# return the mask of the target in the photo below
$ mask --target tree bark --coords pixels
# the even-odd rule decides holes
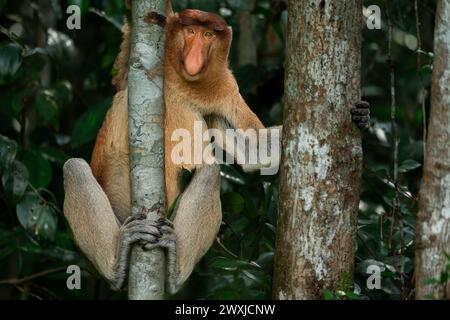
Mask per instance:
[[[166,8],[166,0],[134,0],[132,4],[132,39],[128,80],[129,130],[131,188],[132,214],[146,213],[148,219],[155,220],[159,218],[159,213],[165,211],[164,164],[164,127],[163,74],[164,43],[165,39],[164,31],[160,26],[147,24],[144,20],[145,15],[153,11],[165,16]],[[155,249],[145,253],[140,246],[136,245],[133,249],[131,257],[128,288],[129,292],[129,298],[133,300],[158,300],[164,298],[165,264],[164,253],[162,249]]]
[[[275,299],[320,299],[323,295],[321,290],[351,290],[353,283],[355,241],[362,161],[362,151],[360,133],[351,121],[350,109],[354,103],[360,99],[360,63],[362,16],[362,4],[360,0],[331,1],[319,0],[288,0],[289,18],[287,36],[287,51],[285,93],[285,107],[280,191],[273,294]]]
[[[440,279],[441,273],[445,271],[447,262],[443,252],[450,253],[450,90],[449,86],[450,80],[450,0],[440,0],[437,5],[434,45],[434,62],[432,78],[431,99],[431,105],[427,143],[427,154],[424,168],[423,181],[420,193],[419,213],[417,218],[416,235],[415,271],[416,279],[416,299],[422,299],[432,296],[437,299],[450,298],[450,283],[444,284],[427,285],[425,281],[429,279]]]

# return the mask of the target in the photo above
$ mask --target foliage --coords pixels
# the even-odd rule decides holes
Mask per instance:
[[[89,160],[95,137],[114,94],[111,82],[114,61],[119,49],[121,39],[120,28],[124,13],[123,0],[18,1],[0,1],[0,178],[0,298],[93,299],[125,297],[111,291],[79,254],[73,243],[69,229],[62,214],[63,191],[62,166],[69,157],[79,157]],[[382,30],[364,30],[362,70],[363,92],[372,105],[372,126],[364,136],[365,158],[358,229],[354,292],[333,292],[323,287],[324,299],[408,299],[413,297],[413,264],[415,219],[423,158],[423,114],[418,93],[421,76],[428,91],[432,66],[432,43],[435,0],[419,1],[422,25],[422,51],[418,52],[411,44],[416,38],[413,1],[401,0],[391,4],[394,27],[393,59],[395,63],[397,96],[397,133],[400,140],[399,178],[397,184],[393,180],[393,140],[390,122],[390,93],[386,17],[383,16]],[[244,174],[238,167],[223,166],[222,197],[224,219],[218,240],[196,269],[188,284],[176,298],[266,299],[271,297],[271,287],[278,191],[278,178]],[[258,0],[252,12],[259,60],[257,65],[239,66],[237,62],[238,48],[235,40],[231,55],[231,64],[245,98],[266,125],[281,124],[283,83],[283,47],[274,46],[275,41],[283,42],[286,19],[285,7],[280,0]],[[235,37],[239,36],[238,12],[249,9],[245,0],[175,0],[175,9],[193,7],[222,14],[235,29]],[[84,270],[81,290],[70,291],[65,286],[65,266],[79,264]],[[67,30],[65,9],[70,4],[78,4],[82,9],[82,30]],[[382,290],[367,290],[367,265],[379,265],[382,270]],[[42,275],[13,285],[3,279],[21,279],[42,271],[50,271]],[[364,1],[384,7],[383,0]],[[417,55],[422,56],[422,65],[417,69]]]

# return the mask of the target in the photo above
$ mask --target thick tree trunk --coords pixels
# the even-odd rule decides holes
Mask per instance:
[[[288,4],[289,20],[288,24],[285,96],[285,115],[283,137],[283,157],[282,164],[273,295],[277,299],[317,299],[322,297],[321,289],[336,290],[351,290],[353,283],[355,241],[362,157],[360,134],[351,121],[350,110],[353,104],[360,99],[360,63],[362,16],[362,5],[360,0],[327,1],[323,0],[290,0]]]
[[[423,182],[420,193],[420,202],[417,223],[415,272],[416,276],[416,299],[424,299],[431,295],[439,299],[450,298],[450,286],[448,282],[446,286],[438,284],[428,285],[424,282],[429,279],[440,279],[440,275],[445,270],[447,262],[443,252],[450,253],[450,86],[450,0],[440,0],[438,4],[436,15],[433,76],[432,74],[431,109],[429,123],[429,130],[427,142],[427,154],[424,169]]]
[[[163,138],[164,128],[163,78],[162,67],[164,52],[164,31],[160,26],[147,24],[144,20],[145,15],[152,11],[165,15],[166,9],[166,0],[134,0],[132,6],[132,39],[130,61],[130,69],[128,78],[129,128],[132,214],[147,213],[148,219],[155,220],[159,218],[159,213],[165,211],[164,172],[164,142]],[[165,265],[164,253],[162,249],[155,249],[149,252],[144,252],[139,245],[133,249],[130,263],[129,284],[129,299],[163,299],[164,295]]]

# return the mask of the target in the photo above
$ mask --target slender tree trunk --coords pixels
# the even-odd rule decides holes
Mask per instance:
[[[132,4],[132,40],[130,60],[130,69],[128,79],[129,129],[132,214],[147,213],[148,219],[155,220],[159,218],[159,213],[165,211],[164,172],[164,142],[163,138],[164,128],[163,78],[162,67],[164,52],[164,31],[160,26],[147,24],[144,20],[145,15],[152,11],[165,15],[166,5],[166,0],[134,0]],[[164,253],[162,249],[155,249],[149,252],[144,252],[140,246],[136,246],[133,250],[130,263],[129,284],[129,298],[138,300],[147,299],[163,299],[164,295],[165,265]]]
[[[447,261],[443,252],[450,253],[450,86],[450,0],[440,0],[437,5],[434,45],[434,62],[432,79],[431,106],[427,144],[427,154],[424,169],[423,182],[420,193],[419,213],[417,219],[416,254],[415,269],[416,279],[416,299],[424,299],[431,295],[439,299],[450,298],[450,283],[444,284],[427,285],[425,281],[429,279],[440,279],[441,273],[445,271]]]
[[[288,24],[285,96],[285,114],[283,137],[283,159],[282,164],[273,295],[277,299],[318,299],[322,297],[321,289],[336,290],[351,290],[353,283],[355,241],[362,157],[360,134],[351,121],[350,109],[354,103],[360,99],[360,62],[362,15],[362,4],[360,0],[327,1],[323,0],[288,0],[289,20]]]

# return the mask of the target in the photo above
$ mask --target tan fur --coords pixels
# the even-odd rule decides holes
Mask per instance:
[[[195,121],[203,122],[203,130],[207,129],[205,118],[213,119],[212,123],[226,123],[232,127],[244,129],[260,129],[264,126],[241,97],[237,83],[228,67],[228,56],[233,32],[220,18],[212,14],[192,10],[174,14],[169,5],[166,26],[166,47],[164,71],[165,125],[165,171],[167,203],[171,206],[181,193],[180,180],[183,166],[172,163],[171,155],[175,144],[171,139],[173,130],[184,128],[193,135]],[[127,80],[130,43],[130,29],[125,25],[121,51],[115,65],[119,72],[113,81],[118,91],[98,135],[91,161],[92,174],[81,160],[71,161],[64,167],[66,198],[64,213],[70,223],[76,241],[80,248],[106,278],[120,288],[126,275],[126,260],[133,234],[125,233],[126,223],[120,229],[115,222],[116,217],[121,224],[131,215],[129,166]],[[211,246],[218,233],[221,221],[220,186],[220,171],[217,164],[202,165],[184,165],[184,168],[195,172],[193,179],[180,198],[174,211],[174,230],[176,237],[176,254],[168,254],[168,270],[173,276],[168,276],[170,292],[175,292],[188,277],[196,264]],[[209,53],[203,57],[205,65],[201,74],[189,77],[181,61],[186,43],[180,16],[186,21],[193,21],[198,32],[214,31],[217,36],[203,42],[209,48],[200,51]],[[204,26],[213,26],[215,30],[210,30]]]
[[[170,139],[174,130],[183,128],[187,130],[193,135],[193,126],[195,120],[203,121],[203,117],[210,115],[220,116],[228,121],[233,127],[246,130],[251,128],[256,129],[265,128],[261,122],[248,106],[240,94],[237,82],[228,67],[228,56],[232,38],[231,28],[226,29],[219,35],[215,44],[211,47],[208,67],[200,79],[193,81],[187,81],[184,77],[179,55],[184,45],[182,27],[178,22],[178,14],[174,14],[167,17],[166,32],[167,37],[164,71],[165,78],[164,82],[165,90],[164,94],[166,115],[165,120],[165,156],[166,190],[168,203],[170,206],[180,193],[179,183],[182,166],[174,165],[171,159],[172,148],[177,144]],[[121,211],[118,214],[121,220],[127,215],[123,211],[129,209],[129,199],[128,138],[126,89],[118,92],[98,136],[91,163],[94,174],[109,196],[114,208],[120,207]],[[128,68],[127,64],[129,53],[120,52],[115,66],[120,67],[118,75],[114,78],[114,83],[120,87],[126,87]],[[130,47],[130,31],[125,27],[124,39],[121,48],[128,51]],[[193,170],[195,166],[185,166],[185,169]],[[127,205],[118,204],[125,200]]]

